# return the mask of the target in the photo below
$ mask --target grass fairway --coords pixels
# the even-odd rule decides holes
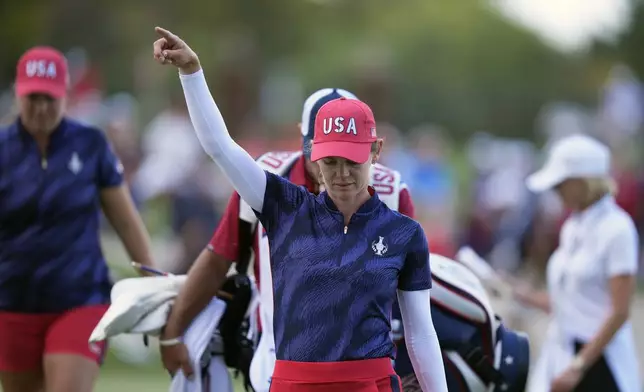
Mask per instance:
[[[123,363],[117,358],[110,354],[101,370],[100,376],[94,392],[161,392],[168,391],[170,380],[166,372],[164,372],[160,362],[157,358],[152,362],[146,365],[139,365],[135,366]],[[235,392],[243,392],[244,390],[239,380],[233,380],[235,385]]]
[[[158,392],[167,391],[169,387],[169,378],[166,372],[164,372],[160,362],[156,360],[148,365],[140,366],[134,366],[123,363],[113,356],[109,355],[102,369],[101,374],[94,392]],[[235,391],[243,392],[244,390],[240,383],[235,380]]]

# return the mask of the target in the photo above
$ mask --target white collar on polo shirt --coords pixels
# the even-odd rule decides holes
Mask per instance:
[[[606,195],[588,207],[584,210],[575,212],[572,215],[576,220],[582,222],[586,222],[599,214],[603,212],[608,205],[615,203],[615,198],[611,195]]]

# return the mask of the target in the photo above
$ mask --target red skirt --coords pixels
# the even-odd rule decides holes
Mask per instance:
[[[359,392],[402,392],[401,382],[393,369],[390,358],[379,358],[375,359],[335,362],[298,362],[277,360],[275,366],[271,383],[270,392],[324,392],[328,391]]]

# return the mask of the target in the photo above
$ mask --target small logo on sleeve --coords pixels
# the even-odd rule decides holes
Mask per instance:
[[[388,249],[388,245],[385,242],[384,237],[380,236],[379,235],[379,239],[377,242],[375,241],[372,242],[372,249],[376,255],[381,256],[382,256],[386,253]]]

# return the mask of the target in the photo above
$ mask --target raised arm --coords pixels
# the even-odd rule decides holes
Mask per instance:
[[[183,40],[167,30],[157,27],[156,32],[162,37],[154,43],[154,58],[162,64],[171,64],[178,68],[191,120],[201,144],[206,153],[218,164],[229,179],[237,192],[255,211],[262,212],[267,180],[265,172],[246,151],[237,144],[230,136],[220,112],[210,92],[197,55]]]

